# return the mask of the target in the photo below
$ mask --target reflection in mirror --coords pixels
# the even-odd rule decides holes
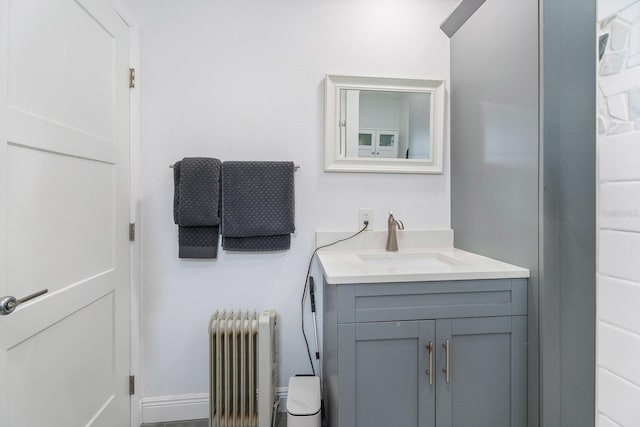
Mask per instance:
[[[326,109],[325,114],[325,171],[332,172],[437,173],[442,173],[443,130],[444,120],[444,81],[377,77],[327,75],[325,82]]]
[[[341,89],[341,111],[346,130],[342,134],[341,146],[346,148],[346,157],[413,159],[430,159],[430,125],[431,93],[396,92],[349,89]]]

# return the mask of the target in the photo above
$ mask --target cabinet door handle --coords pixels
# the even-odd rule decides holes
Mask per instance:
[[[428,351],[428,368],[427,373],[429,376],[429,384],[432,385],[433,383],[433,342],[429,341],[426,347]]]
[[[448,338],[443,345],[443,347],[445,350],[445,367],[443,371],[445,374],[445,379],[447,384],[451,383],[450,382],[450,346]]]

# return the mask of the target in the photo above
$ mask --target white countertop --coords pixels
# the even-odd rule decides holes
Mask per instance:
[[[398,231],[399,252],[389,252],[385,250],[386,232],[377,231],[365,232],[353,239],[318,251],[318,258],[327,282],[331,284],[408,282],[421,281],[436,281],[515,278],[528,278],[530,274],[528,269],[523,268],[452,247],[453,235],[452,230],[436,230],[432,231]],[[324,233],[318,232],[317,239],[319,246],[349,235],[351,233]]]

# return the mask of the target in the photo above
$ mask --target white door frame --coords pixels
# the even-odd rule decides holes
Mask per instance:
[[[136,70],[136,87],[131,89],[130,96],[130,148],[131,152],[130,163],[130,222],[136,224],[135,233],[135,240],[131,242],[130,279],[130,363],[131,375],[135,375],[135,390],[131,398],[131,427],[138,427],[141,422],[141,408],[140,404],[143,388],[142,373],[140,369],[141,352],[140,321],[141,287],[140,278],[141,253],[139,217],[140,199],[139,195],[140,187],[140,166],[141,162],[140,151],[140,99],[139,78],[140,74],[139,35],[139,27],[131,27],[130,32],[130,66]]]
[[[139,78],[140,72],[139,29],[135,12],[118,0],[110,0],[113,7],[129,28],[130,67],[135,69],[137,79],[136,86],[130,90],[130,223],[136,224],[138,220],[140,181],[140,100]],[[130,245],[130,374],[135,377],[135,384],[134,393],[130,398],[130,427],[138,427],[142,422],[140,401],[143,395],[143,388],[142,373],[140,369],[141,352],[140,327],[140,271],[141,249],[139,233],[140,227],[137,223],[135,239]]]

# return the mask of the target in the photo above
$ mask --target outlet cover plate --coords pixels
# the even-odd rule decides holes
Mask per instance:
[[[372,231],[373,229],[373,209],[369,208],[360,208],[359,211],[359,217],[358,228],[359,230],[363,228],[365,226],[364,222],[368,220],[368,224],[366,230],[367,231]]]

